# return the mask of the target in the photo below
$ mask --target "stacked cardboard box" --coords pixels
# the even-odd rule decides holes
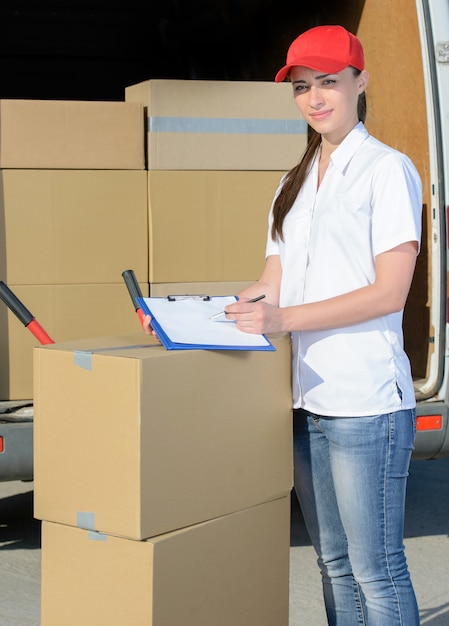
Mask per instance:
[[[121,276],[123,270],[133,267],[142,282],[143,293],[148,291],[147,185],[144,158],[143,106],[133,103],[15,100],[0,100],[0,277],[26,305],[56,341],[110,334],[131,332],[137,327]],[[0,307],[0,399],[17,399],[32,398],[32,348],[38,342],[5,307]]]
[[[292,469],[290,346],[288,335],[270,337],[277,351],[166,351],[160,344],[139,334],[71,342],[35,348],[35,516],[42,521],[42,626],[99,626],[115,624],[151,626],[288,626],[290,496]]]
[[[59,341],[132,331],[137,321],[129,313],[129,299],[121,279],[122,270],[132,268],[140,281],[143,295],[167,295],[171,293],[206,292],[212,295],[235,294],[259,276],[263,268],[267,217],[272,198],[283,173],[295,164],[306,143],[306,128],[295,107],[289,85],[260,82],[150,80],[126,88],[126,102],[85,102],[0,100],[0,174],[2,189],[0,209],[0,279],[5,281],[38,318],[51,336]],[[32,397],[32,348],[37,341],[4,306],[0,308],[0,399],[23,399]]]
[[[126,88],[126,102],[140,103],[145,106],[146,118],[149,218],[149,274],[151,295],[158,296],[173,293],[206,292],[212,295],[234,294],[259,277],[264,265],[268,212],[276,189],[284,173],[296,164],[306,144],[306,124],[300,117],[293,99],[290,85],[255,81],[251,82],[185,80],[150,80]]]
[[[35,516],[42,521],[42,626],[131,624],[138,626],[288,626],[289,495],[292,487],[290,344],[287,336],[272,337],[276,352],[167,351],[142,334],[126,336],[137,325],[120,272],[132,267],[146,296],[199,290],[214,294],[235,293],[259,275],[263,265],[267,215],[272,196],[284,172],[294,165],[305,144],[305,127],[297,115],[287,85],[186,81],[150,81],[128,89],[125,103],[0,101],[0,174],[2,186],[0,276],[36,315],[59,343],[35,349],[34,375],[26,360],[35,342],[8,310],[0,309],[1,364],[0,395],[6,398],[35,398]],[[144,105],[149,126],[144,132]]]

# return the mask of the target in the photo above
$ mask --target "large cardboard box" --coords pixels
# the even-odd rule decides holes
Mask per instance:
[[[283,498],[207,522],[140,542],[92,532],[49,522],[42,523],[42,577],[41,626],[288,626],[290,498]]]
[[[34,491],[35,517],[41,519],[135,539],[143,539],[201,522],[281,497],[292,490],[291,354],[289,336],[272,337],[276,352],[187,350],[167,351],[155,339],[141,334],[62,343],[34,349],[35,462]]]
[[[96,337],[105,333],[111,335],[139,332],[140,324],[124,282],[112,284],[66,285],[9,285],[12,291],[32,313],[54,341],[65,341]],[[40,343],[8,308],[0,302],[0,400],[33,399],[33,348]],[[141,283],[140,287],[143,295],[148,295],[148,283]]]
[[[187,282],[254,281],[260,277],[265,263],[265,250],[268,226],[268,215],[273,198],[284,172],[242,171],[149,171],[148,176],[149,227],[149,280],[154,283]]]
[[[141,281],[148,282],[148,226],[147,203],[147,171],[83,170],[2,170],[0,174],[0,278],[11,285],[76,284],[93,284],[116,283],[121,280],[121,271],[132,267]]]
[[[144,169],[144,124],[143,107],[137,103],[113,102],[96,102],[45,100],[28,100],[2,99],[0,103],[0,168],[99,169]]]
[[[291,84],[250,81],[162,80],[147,80],[125,89],[125,101],[145,104],[147,120],[147,168],[165,170],[288,170],[296,164],[307,144],[307,125],[300,115],[294,101]]]

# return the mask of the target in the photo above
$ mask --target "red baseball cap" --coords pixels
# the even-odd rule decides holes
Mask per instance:
[[[343,27],[336,25],[314,27],[304,32],[293,41],[288,50],[286,64],[276,75],[275,82],[282,82],[288,75],[292,67],[302,66],[327,73],[337,73],[351,65],[360,71],[364,69],[364,55],[362,45],[358,38]]]

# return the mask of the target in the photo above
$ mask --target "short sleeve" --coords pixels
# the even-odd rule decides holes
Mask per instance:
[[[409,158],[400,152],[394,151],[382,157],[376,165],[372,181],[372,243],[374,256],[387,251],[407,241],[417,241],[419,249],[421,239],[422,199],[422,186],[420,177],[415,167]]]

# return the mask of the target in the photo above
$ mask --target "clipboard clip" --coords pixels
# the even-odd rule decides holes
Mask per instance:
[[[176,301],[189,300],[210,301],[210,296],[205,294],[182,294],[178,295],[168,295],[167,298],[168,301],[172,302]]]

